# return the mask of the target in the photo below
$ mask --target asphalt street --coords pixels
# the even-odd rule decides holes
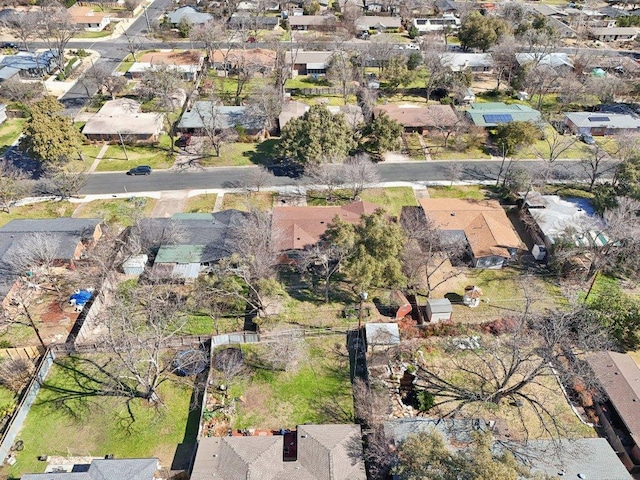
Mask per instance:
[[[87,183],[80,193],[85,195],[92,194],[120,194],[124,193],[181,190],[234,188],[250,177],[252,171],[259,167],[222,167],[209,169],[190,171],[154,171],[150,176],[128,176],[124,172],[114,173],[98,173],[90,175]],[[379,164],[378,169],[381,182],[397,182],[402,181],[419,183],[424,182],[446,181],[450,179],[448,175],[449,167],[453,162],[439,162],[416,162]],[[500,167],[500,161],[464,161],[464,167],[458,181],[481,182],[489,182],[495,180]],[[584,167],[578,161],[557,161],[554,170],[555,178],[559,180],[563,178],[586,179]],[[296,186],[301,181],[285,176],[274,176],[263,186]],[[532,171],[541,170],[545,163],[536,161],[527,161],[519,163]],[[603,176],[608,177],[606,168]],[[613,166],[613,161],[609,167]]]

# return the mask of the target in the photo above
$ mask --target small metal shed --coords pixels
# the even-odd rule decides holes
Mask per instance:
[[[437,322],[450,320],[452,316],[452,306],[450,300],[446,298],[442,298],[440,299],[429,299],[426,306],[427,316],[429,322]]]
[[[367,323],[365,326],[366,340],[367,348],[372,349],[377,346],[384,347],[389,347],[397,345],[400,343],[400,337],[398,325],[395,323]]]
[[[122,265],[123,270],[126,275],[141,275],[143,272],[146,264],[148,260],[148,256],[145,254],[140,254],[131,256],[124,261]]]

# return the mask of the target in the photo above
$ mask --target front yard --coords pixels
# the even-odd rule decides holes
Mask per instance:
[[[119,229],[133,225],[136,219],[142,217],[149,217],[157,204],[159,200],[145,197],[133,197],[128,199],[100,200],[95,200],[81,205],[77,214],[78,218],[99,218],[103,220],[112,227]]]
[[[110,144],[106,151],[96,170],[97,171],[126,171],[137,165],[148,165],[155,169],[166,169],[172,167],[175,159],[169,155],[169,151],[170,141],[168,135],[162,135],[157,145],[125,145],[126,154],[121,145],[117,144]]]
[[[403,206],[417,206],[417,201],[412,187],[388,187],[386,188],[372,188],[364,189],[359,196],[359,200],[377,204],[389,214],[395,216],[399,216]],[[334,200],[327,202],[326,195],[326,191],[309,191],[307,195],[307,204],[311,206],[334,205],[345,205],[352,202],[350,191],[339,189],[334,192]]]
[[[85,377],[83,357],[63,357],[56,360],[24,423],[19,439],[24,442],[24,450],[16,453],[17,463],[11,467],[3,467],[0,472],[16,478],[27,472],[42,472],[47,464],[37,460],[39,455],[58,456],[90,456],[103,457],[108,454],[113,454],[118,458],[158,457],[163,467],[170,467],[179,444],[194,444],[197,431],[198,410],[190,407],[192,388],[171,380],[161,384],[160,391],[163,405],[151,406],[144,400],[134,399],[128,403],[135,421],[131,424],[125,398],[101,395],[92,389],[99,390],[101,386],[90,377]],[[85,358],[99,361],[105,359],[87,355]]]
[[[0,212],[0,226],[4,225],[10,221],[16,219],[31,219],[48,218],[69,217],[74,212],[75,206],[66,201],[48,201],[44,202],[40,202],[18,207],[12,207],[10,213]]]

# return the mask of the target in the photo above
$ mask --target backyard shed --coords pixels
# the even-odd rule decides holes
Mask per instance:
[[[137,255],[133,255],[129,257],[124,261],[122,265],[123,271],[126,275],[141,275],[143,272],[146,264],[148,260],[148,256],[145,254],[139,254]]]
[[[429,299],[426,306],[427,316],[429,322],[437,322],[450,320],[452,316],[452,306],[450,300],[446,298],[442,298],[440,299]]]
[[[367,323],[365,326],[367,348],[372,349],[377,346],[384,347],[389,347],[397,345],[400,343],[400,338],[398,325],[395,323]]]

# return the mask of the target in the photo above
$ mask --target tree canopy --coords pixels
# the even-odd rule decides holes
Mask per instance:
[[[326,159],[331,158],[344,159],[355,146],[355,141],[353,137],[353,132],[342,114],[332,114],[324,106],[313,106],[301,118],[290,120],[282,130],[282,134],[277,149],[277,153],[281,157],[303,165],[322,163]]]
[[[400,146],[400,138],[404,128],[396,121],[390,118],[386,113],[382,112],[369,124],[362,129],[362,140],[361,145],[364,150],[376,157],[379,158],[384,152],[398,150]]]
[[[54,97],[46,97],[32,105],[31,116],[24,128],[24,135],[20,147],[25,152],[44,163],[50,163],[59,164],[67,162],[71,159],[78,156],[84,137],[74,125],[71,118],[57,113],[64,108]]]
[[[324,237],[333,244],[341,248],[350,250],[352,253],[346,261],[345,273],[352,279],[353,284],[363,291],[371,287],[378,287],[399,286],[406,282],[402,269],[401,256],[405,241],[404,232],[399,223],[389,219],[383,210],[379,209],[371,215],[363,215],[360,224],[354,225],[346,222],[337,217],[329,226]]]
[[[501,151],[504,149],[505,156],[512,156],[518,152],[523,146],[531,144],[539,137],[539,129],[531,122],[512,121],[514,122],[503,123],[498,125],[495,130],[494,139]]]
[[[498,454],[493,453],[491,448],[492,438],[489,433],[475,433],[473,446],[465,450],[461,449],[453,452],[447,448],[441,435],[435,432],[422,432],[410,435],[398,446],[398,463],[394,469],[400,480],[458,480],[463,479],[486,480],[500,479],[505,480],[517,480],[523,478],[531,478],[528,469],[518,463],[510,452]]]
[[[508,32],[509,28],[506,22],[498,17],[484,16],[479,12],[472,12],[463,19],[458,33],[458,37],[464,49],[477,48],[486,51],[498,42],[499,38]]]

